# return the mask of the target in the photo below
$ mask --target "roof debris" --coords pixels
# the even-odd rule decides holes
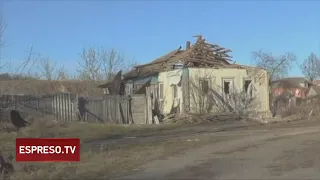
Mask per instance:
[[[233,57],[227,53],[233,52],[231,50],[214,44],[207,43],[201,35],[195,36],[197,39],[195,44],[191,45],[189,41],[187,41],[185,50],[182,50],[181,46],[177,49],[149,63],[137,66],[135,66],[135,69],[131,71],[124,75],[124,79],[131,79],[140,76],[138,77],[150,76],[156,73],[172,69],[172,66],[177,63],[181,63],[188,67],[212,67],[217,68],[226,67],[230,65],[233,67],[237,67],[232,65],[234,64],[231,59]]]

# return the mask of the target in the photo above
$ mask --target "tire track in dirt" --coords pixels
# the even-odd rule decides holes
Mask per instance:
[[[149,136],[145,135],[141,136],[127,136],[123,137],[119,136],[111,137],[110,139],[102,140],[97,140],[82,142],[84,143],[88,146],[92,147],[93,149],[98,148],[102,146],[108,146],[112,147],[112,145],[119,145],[124,146],[132,144],[137,144],[149,142],[154,142],[166,140],[171,139],[171,140],[182,139],[186,139],[193,138],[197,136],[207,136],[218,133],[227,132],[234,132],[238,130],[243,130],[246,128],[251,127],[262,126],[259,124],[254,123],[256,124],[252,124],[240,125],[238,124],[215,127],[210,130],[194,130],[194,132],[184,132],[178,131],[173,134],[168,134],[160,135],[154,134]],[[173,131],[171,130],[165,130],[168,131]],[[261,131],[266,131],[264,130],[258,130]],[[245,133],[247,132],[243,132],[241,133]]]
[[[143,135],[129,136],[117,135],[110,137],[106,139],[89,141],[83,142],[86,146],[89,146],[93,149],[98,149],[102,146],[108,146],[111,148],[115,145],[120,146],[124,146],[134,144],[140,144],[150,142],[154,142],[172,139],[172,140],[193,138],[199,136],[209,136],[214,135],[219,136],[220,133],[223,136],[224,131],[230,135],[230,136],[234,136],[242,134],[261,133],[275,129],[288,129],[297,127],[301,126],[301,124],[305,127],[311,127],[315,125],[319,124],[319,122],[313,121],[299,121],[287,123],[285,122],[270,124],[262,124],[254,122],[237,122],[226,124],[207,124],[202,126],[188,127],[187,129],[167,130],[164,131],[159,134],[154,134],[148,135],[148,133]]]
[[[303,127],[304,128],[296,128],[290,129],[286,128],[274,130],[265,133],[259,134],[254,133],[250,135],[245,138],[230,138],[230,140],[213,144],[208,145],[204,147],[190,150],[185,153],[170,157],[165,160],[157,160],[149,163],[141,167],[143,170],[135,173],[131,175],[125,177],[117,178],[118,179],[168,179],[168,175],[173,173],[178,172],[184,169],[189,165],[196,166],[202,163],[210,157],[215,153],[228,152],[232,152],[232,150],[242,149],[245,147],[253,147],[250,145],[257,143],[262,143],[267,140],[274,138],[282,138],[290,136],[320,132],[319,127],[311,127],[307,128]],[[226,132],[224,136],[229,136]]]

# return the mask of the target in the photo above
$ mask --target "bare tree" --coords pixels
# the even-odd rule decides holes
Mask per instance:
[[[13,79],[23,79],[23,77],[29,79],[33,79],[36,77],[31,77],[30,74],[31,74],[31,70],[34,65],[38,59],[38,55],[37,57],[33,52],[33,47],[31,46],[27,57],[19,66],[14,69],[16,70],[12,70],[10,66],[10,62],[3,63],[2,60],[2,54],[1,52],[6,43],[4,39],[4,34],[7,27],[7,24],[4,18],[0,12],[0,68],[2,68],[8,65],[9,73],[3,73],[8,75],[8,78]]]
[[[274,56],[272,53],[266,52],[260,50],[252,53],[254,62],[255,62],[257,66],[263,68],[267,70],[270,76],[269,81],[269,85],[270,85],[272,81],[280,79],[288,75],[288,72],[293,62],[296,61],[296,56],[292,53],[287,52],[283,55],[278,56]],[[273,97],[272,93],[271,86],[269,86],[269,108],[273,110]]]
[[[0,12],[0,68],[3,68],[4,66],[8,66],[8,72],[7,70],[8,77],[12,80],[26,80],[17,84],[9,81],[10,83],[4,87],[0,87],[0,93],[9,93],[7,92],[14,93],[12,92],[14,89],[18,89],[21,84],[29,82],[30,80],[34,80],[38,78],[37,77],[31,76],[33,67],[38,60],[39,56],[33,52],[33,47],[31,47],[28,53],[27,57],[19,66],[15,66],[15,68],[11,70],[10,62],[3,63],[2,60],[2,55],[1,53],[2,49],[5,45],[4,35],[7,25],[3,17]]]
[[[293,53],[289,53],[289,52],[279,56],[275,56],[271,53],[267,52],[262,52],[264,51],[260,50],[252,53],[253,59],[255,63],[257,66],[265,69],[269,72],[270,76],[270,81],[276,80],[284,77],[288,75],[288,72],[292,64],[296,59],[296,57]]]
[[[6,28],[7,25],[3,17],[3,16],[0,15],[0,48],[4,46],[4,42],[5,43],[3,38],[4,36],[4,32]]]
[[[69,75],[64,67],[63,66],[59,68],[58,68],[56,73],[57,75],[56,79],[59,80],[66,80],[70,79],[69,76]]]
[[[57,67],[57,64],[49,59],[50,58],[42,58],[40,61],[40,70],[41,76],[45,78],[47,80],[65,80],[69,79],[69,75],[64,67],[65,66]]]
[[[19,65],[21,66],[16,67],[14,71],[13,69],[13,74],[17,74],[21,76],[31,75],[31,71],[36,63],[39,61],[40,57],[41,56],[37,53],[34,53],[33,46],[31,46],[26,59]]]
[[[111,80],[118,71],[121,70],[124,72],[128,71],[133,65],[135,63],[131,62],[125,60],[124,54],[114,49],[108,50],[102,48],[100,49],[88,48],[90,49],[84,49],[81,55],[81,61],[78,61],[80,67],[78,70],[79,74],[79,78],[82,79],[97,81],[102,80]]]
[[[87,49],[89,50],[83,49],[81,56],[81,61],[78,61],[79,65],[80,65],[80,69],[78,70],[79,74],[79,78],[84,80],[90,80],[94,81],[102,79],[101,78],[101,71],[100,73],[101,67],[101,59],[99,58],[100,54],[99,52],[92,48]]]
[[[4,32],[6,28],[7,25],[3,17],[3,15],[2,17],[0,13],[0,68],[4,67],[5,65],[2,64],[2,49],[5,44],[4,36]]]
[[[49,58],[42,58],[40,61],[40,65],[41,75],[47,79],[47,80],[51,80],[55,79],[55,78],[56,64],[52,62]]]
[[[320,60],[316,55],[315,53],[311,53],[308,57],[308,58],[304,60],[302,64],[301,63],[300,68],[304,76],[308,78],[311,82],[312,81],[315,79],[320,77]]]
[[[39,59],[39,55],[33,52],[33,47],[31,47],[25,60],[18,66],[12,69],[11,68],[9,63],[9,75],[11,80],[22,80],[24,81],[19,81],[19,83],[16,83],[12,81],[9,81],[9,84],[4,87],[0,87],[0,93],[2,93],[4,94],[9,92],[12,93],[21,86],[23,86],[23,84],[28,84],[28,82],[38,79],[38,77],[34,77],[32,71],[33,68],[36,63]]]
[[[104,79],[108,81],[112,79],[115,74],[120,70],[123,70],[124,72],[128,70],[128,68],[132,67],[130,63],[126,66],[125,61],[124,54],[114,49],[113,49],[109,51],[103,51],[103,53],[101,57],[102,59],[103,73]]]

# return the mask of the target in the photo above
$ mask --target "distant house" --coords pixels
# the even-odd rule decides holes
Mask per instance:
[[[276,103],[277,99],[282,98],[286,99],[285,101],[288,106],[289,101],[293,105],[297,105],[301,103],[303,101],[308,101],[320,96],[320,86],[316,85],[315,83],[310,81],[305,78],[301,77],[291,77],[289,78],[285,78],[275,81],[271,83],[273,101]],[[273,106],[275,106],[274,103]]]
[[[309,89],[313,84],[305,78],[301,77],[288,77],[290,78],[285,78],[278,80],[274,81],[271,83],[272,93],[273,96],[277,96],[282,94],[285,92],[289,92],[294,96],[297,98],[302,98],[302,99],[306,98],[309,91]]]
[[[319,97],[320,93],[320,86],[313,84],[309,89],[308,94],[307,92],[307,97],[308,99],[312,98]]]
[[[180,47],[164,55],[149,63],[137,66],[131,71],[125,74],[123,80],[125,83],[125,89],[128,94],[142,94],[146,93],[146,86],[150,89],[152,95],[153,101],[159,103],[157,106],[163,114],[175,113],[196,112],[202,111],[204,108],[206,112],[213,112],[223,107],[236,110],[240,103],[244,102],[243,98],[241,99],[239,94],[239,102],[234,102],[235,92],[247,95],[248,99],[253,100],[255,104],[253,111],[258,112],[269,112],[269,94],[268,89],[269,75],[266,70],[259,68],[235,64],[231,61],[231,57],[228,53],[232,51],[214,44],[207,43],[201,36],[197,36],[197,40],[193,45],[187,40],[185,49]]]

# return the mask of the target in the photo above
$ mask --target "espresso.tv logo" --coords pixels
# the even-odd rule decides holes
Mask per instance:
[[[61,161],[65,162],[76,161],[80,161],[80,139],[74,138],[16,138],[16,161],[20,162],[25,161],[40,161],[44,162]]]

